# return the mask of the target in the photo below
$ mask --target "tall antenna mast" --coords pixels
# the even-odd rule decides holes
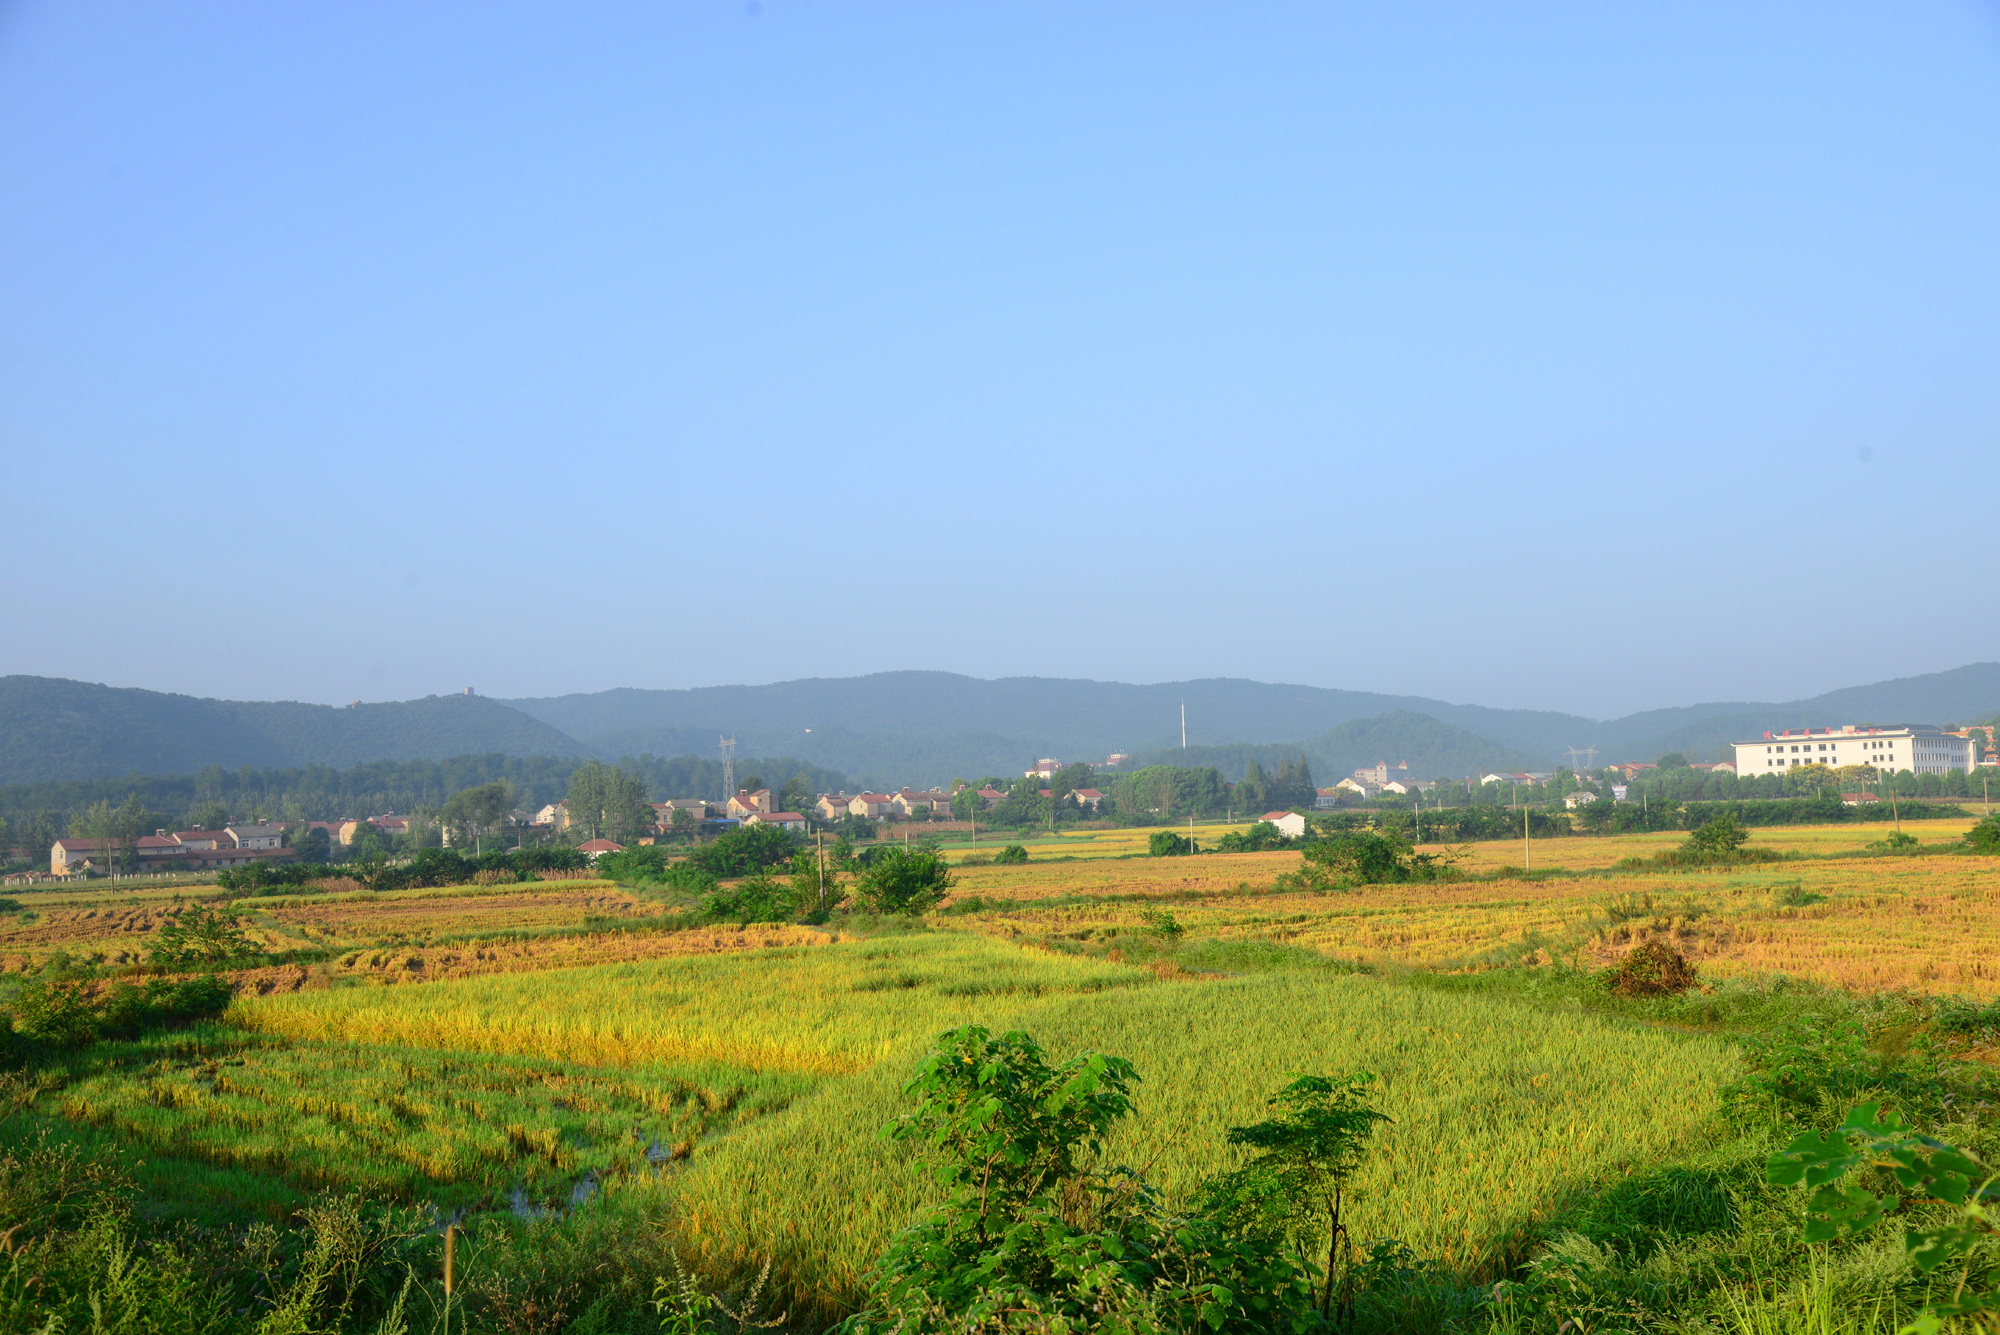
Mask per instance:
[[[722,800],[725,805],[736,793],[734,762],[736,750],[736,739],[732,736],[719,738],[723,770],[724,791]]]

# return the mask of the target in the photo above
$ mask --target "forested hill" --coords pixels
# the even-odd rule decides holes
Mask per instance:
[[[1239,781],[1253,758],[1268,771],[1303,755],[1309,763],[1317,786],[1327,787],[1361,767],[1385,761],[1392,766],[1407,761],[1409,777],[1427,780],[1542,767],[1543,759],[1493,742],[1466,731],[1406,710],[1350,721],[1319,735],[1292,744],[1248,744],[1164,749],[1139,755],[1133,765],[1212,766],[1228,781]]]
[[[1984,663],[1781,703],[1723,702],[1648,711],[1608,721],[1549,711],[1510,710],[1402,696],[1221,678],[1149,685],[1046,678],[981,679],[940,672],[891,672],[859,677],[678,690],[628,689],[508,702],[605,753],[709,751],[720,733],[734,734],[745,749],[796,755],[861,776],[922,771],[911,783],[1000,769],[1001,759],[1051,755],[1067,760],[1178,749],[1181,704],[1187,705],[1188,740],[1193,746],[1297,745],[1358,721],[1402,714],[1419,715],[1500,748],[1512,765],[1545,768],[1564,761],[1566,747],[1598,747],[1597,760],[1646,759],[1677,749],[1696,759],[1719,759],[1726,744],[1770,728],[1871,721],[1946,723],[1970,721],[2000,712],[2000,663]]]
[[[37,783],[130,774],[184,774],[210,766],[294,767],[315,764],[343,767],[379,760],[434,759],[484,753],[557,756],[588,754],[587,749],[559,730],[493,699],[461,695],[342,707],[292,702],[234,702],[31,676],[0,677],[0,783]]]

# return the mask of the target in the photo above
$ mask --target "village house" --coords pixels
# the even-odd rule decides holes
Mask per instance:
[[[1410,778],[1393,778],[1382,785],[1382,791],[1402,795],[1408,795],[1427,792],[1436,787],[1435,781],[1427,781]]]
[[[625,851],[624,846],[610,840],[599,838],[584,843],[578,846],[578,850],[593,862],[605,853],[616,853]]]
[[[1376,797],[1382,791],[1381,786],[1372,780],[1356,776],[1352,776],[1338,781],[1334,786],[1335,791],[1355,794],[1364,799]]]
[[[1024,772],[1024,777],[1035,778],[1046,780],[1050,779],[1061,767],[1060,761],[1054,758],[1038,758],[1033,767]]]
[[[863,793],[856,796],[851,800],[848,808],[849,814],[860,816],[870,819],[880,819],[888,815],[892,808],[892,799],[889,795],[877,793]]]
[[[1099,807],[1105,797],[1104,793],[1094,788],[1080,788],[1073,791],[1071,795],[1077,802],[1080,807],[1087,807],[1094,810]]]
[[[843,793],[821,795],[815,805],[815,810],[822,820],[833,821],[849,813],[852,797]]]
[[[978,789],[977,796],[990,808],[1007,799],[1007,794],[990,787]]]
[[[1338,806],[1342,790],[1339,785],[1315,789],[1315,809],[1332,809]]]
[[[772,795],[768,787],[754,791],[740,790],[725,803],[725,814],[740,821],[753,814],[762,812],[767,813],[772,809]]]
[[[245,825],[222,830],[191,830],[170,833],[163,829],[132,841],[140,872],[220,870],[263,859],[290,859],[295,851],[283,846],[284,825]],[[54,842],[50,856],[50,874],[69,875],[89,869],[108,870],[121,855],[124,841],[67,837]]]
[[[775,826],[790,832],[803,834],[807,827],[807,819],[802,813],[784,812],[753,812],[742,821],[744,827],[759,826]]]
[[[1371,784],[1379,788],[1388,785],[1393,778],[1409,778],[1409,767],[1407,761],[1399,761],[1393,768],[1385,761],[1379,761],[1375,766],[1355,770],[1351,776],[1355,780]]]
[[[1288,811],[1266,812],[1259,820],[1272,824],[1277,828],[1280,834],[1289,839],[1299,838],[1305,835],[1307,827],[1306,817],[1296,812]]]

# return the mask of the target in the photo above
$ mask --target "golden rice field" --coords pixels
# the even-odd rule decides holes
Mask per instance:
[[[613,1067],[694,1060],[719,1061],[747,1069],[842,1075],[872,1066],[906,1035],[912,995],[924,993],[936,1011],[967,1019],[993,998],[1063,991],[1099,991],[1151,981],[1145,970],[1020,948],[998,940],[953,934],[607,965],[542,973],[478,977],[420,988],[311,990],[244,1001],[231,1017],[257,1031],[301,1039],[354,1041],[513,1055],[560,1054],[566,1059]]]
[[[1414,990],[1374,978],[1285,975],[1168,983],[1143,970],[970,935],[943,934],[840,943],[822,948],[448,981],[427,987],[303,992],[239,1002],[234,1018],[259,1033],[292,1042],[548,1057],[611,1071],[694,1061],[817,1077],[825,1083],[784,1111],[695,1147],[688,1171],[670,1186],[679,1233],[689,1257],[720,1271],[774,1260],[797,1304],[830,1312],[851,1295],[886,1235],[922,1205],[924,1188],[902,1152],[873,1134],[900,1109],[899,1085],[931,1036],[958,1023],[1027,1028],[1059,1055],[1087,1046],[1132,1057],[1145,1077],[1139,1115],[1114,1150],[1172,1193],[1223,1166],[1226,1128],[1257,1117],[1262,1095],[1294,1071],[1368,1069],[1382,1077],[1382,1106],[1395,1117],[1364,1180],[1359,1228],[1402,1237],[1426,1253],[1478,1270],[1506,1255],[1527,1226],[1589,1180],[1662,1154],[1694,1131],[1735,1062],[1723,1041],[1643,1030],[1583,1017],[1519,1013],[1510,1003]]]
[[[1755,865],[1722,870],[1368,887],[1338,894],[1214,893],[1165,905],[1192,938],[1269,938],[1363,963],[1464,969],[1554,958],[1588,966],[1609,962],[1640,938],[1668,937],[1712,978],[1779,972],[1850,990],[1950,992],[1979,997],[2000,996],[2000,860],[1945,856],[1901,856]],[[1014,904],[957,918],[968,926],[1008,936],[1050,936],[1103,943],[1148,932],[1155,903],[1131,902],[1036,907],[1030,894],[1016,894]],[[1154,893],[1175,893],[1175,882],[1161,877]],[[1219,862],[1286,856],[1274,854],[1214,859]],[[1133,893],[1138,883],[1126,881],[1118,892]]]
[[[592,919],[639,917],[657,912],[658,906],[607,884],[557,882],[557,886],[497,887],[485,892],[392,899],[387,896],[341,898],[335,902],[303,898],[257,913],[254,901],[239,901],[236,911],[252,911],[259,925],[287,938],[319,947],[362,946],[385,941],[423,941],[448,936],[472,936],[484,933],[580,927]]]

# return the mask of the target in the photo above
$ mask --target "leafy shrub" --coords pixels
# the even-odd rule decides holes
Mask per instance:
[[[993,865],[1023,865],[1029,862],[1029,852],[1025,846],[1018,844],[1004,845],[992,858]]]
[[[225,969],[252,961],[260,957],[260,953],[238,925],[234,915],[200,905],[191,905],[168,917],[159,930],[157,942],[149,952],[149,961],[157,967],[170,970],[200,969],[205,970]]]
[[[1215,851],[1225,853],[1263,851],[1285,847],[1290,842],[1274,823],[1259,820],[1246,831],[1229,831],[1219,839]]]
[[[1750,836],[1749,832],[1732,814],[1725,812],[1712,818],[1691,832],[1684,845],[1685,850],[1694,854],[1725,857],[1733,854],[1747,842]]]
[[[1458,876],[1456,865],[1462,853],[1419,853],[1398,831],[1355,830],[1308,843],[1304,850],[1302,867],[1278,878],[1280,888],[1325,891],[1345,889],[1357,885],[1451,880]]]
[[[1964,836],[1966,844],[1977,852],[1988,854],[2000,854],[2000,813],[1993,813],[1975,824]]]
[[[927,1149],[949,1200],[937,1212],[894,1238],[872,1272],[868,1306],[839,1328],[848,1335],[928,1335],[977,1330],[1099,1331],[1141,1335],[1204,1331],[1219,1335],[1329,1329],[1314,1304],[1313,1284],[1275,1232],[1231,1229],[1232,1197],[1221,1210],[1172,1216],[1140,1177],[1126,1169],[1088,1167],[1116,1123],[1129,1113],[1136,1072],[1124,1059],[1088,1052],[1054,1068],[1027,1034],[968,1027],[943,1034],[908,1088],[918,1107],[886,1132]]]
[[[711,893],[703,902],[703,911],[712,916],[746,922],[777,922],[789,919],[798,907],[792,886],[771,877],[759,875],[742,881],[730,888]]]
[[[720,879],[726,879],[748,875],[788,862],[799,848],[798,839],[788,832],[773,825],[754,825],[728,831],[709,844],[694,850],[686,860],[689,865]]]
[[[944,899],[955,879],[943,855],[933,847],[890,848],[876,857],[857,875],[854,898],[861,907],[872,912],[915,915],[934,907]]]
[[[1148,843],[1148,855],[1154,857],[1194,855],[1200,852],[1198,841],[1193,836],[1184,836],[1168,830],[1158,830],[1150,835]]]
[[[1699,982],[1696,970],[1681,952],[1661,942],[1645,942],[1633,948],[1610,973],[1609,986],[1614,995],[1626,997],[1676,996],[1685,993]]]
[[[19,901],[9,898],[0,898],[0,913],[17,913],[23,911],[23,906]]]
[[[1919,839],[1914,835],[1898,830],[1888,834],[1881,840],[1872,842],[1866,846],[1871,850],[1886,852],[1904,852],[1916,850],[1920,845]]]
[[[73,1048],[88,1045],[99,1036],[100,1019],[97,1010],[84,986],[79,982],[37,979],[20,987],[13,998],[13,1027],[29,1043],[56,1048]]]

